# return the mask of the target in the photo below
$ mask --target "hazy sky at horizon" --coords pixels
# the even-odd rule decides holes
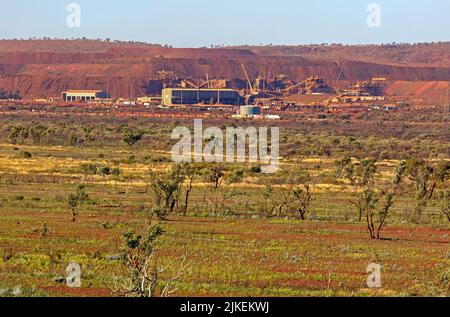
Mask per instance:
[[[102,0],[79,0],[75,1],[57,0],[0,0],[2,4],[2,13],[9,12],[0,18],[0,38],[56,37],[61,38],[81,37],[144,41],[149,43],[168,44],[178,47],[198,47],[211,45],[274,44],[343,43],[350,44],[412,42],[450,41],[450,0],[380,0],[376,1],[354,0],[221,0],[136,0],[124,1]],[[81,6],[81,28],[69,28],[66,23],[67,15],[67,5],[73,1]],[[369,3],[378,3],[381,7],[381,28],[369,28],[366,21],[369,14],[366,10]]]

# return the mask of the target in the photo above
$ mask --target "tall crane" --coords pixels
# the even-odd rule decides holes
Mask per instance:
[[[245,67],[244,64],[241,64],[243,70],[247,79],[247,81],[249,85],[250,90],[250,94],[253,94],[254,93],[254,89],[249,77]]]
[[[337,78],[335,85],[335,87],[334,87],[336,91],[339,91],[339,87],[338,87],[344,68],[344,66],[345,62],[343,61],[341,66],[339,61],[337,61],[337,65],[340,66],[340,71]]]

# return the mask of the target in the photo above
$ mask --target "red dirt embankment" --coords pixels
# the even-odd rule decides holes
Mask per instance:
[[[415,82],[409,81],[396,81],[388,86],[387,93],[391,98],[401,100],[411,100],[419,103],[423,103],[448,104],[450,101],[450,82],[446,81],[419,81]]]
[[[257,51],[244,48],[230,49],[179,49],[132,43],[110,43],[95,41],[0,41],[0,88],[12,91],[17,89],[23,98],[30,98],[59,96],[62,91],[68,89],[101,89],[109,91],[112,96],[134,97],[154,92],[155,85],[150,79],[158,78],[158,71],[164,70],[173,72],[175,76],[190,78],[196,80],[205,78],[207,73],[212,78],[245,79],[241,64],[245,64],[250,77],[254,78],[261,74],[278,74],[283,73],[295,81],[300,81],[310,76],[321,76],[333,86],[342,70],[340,79],[342,83],[351,81],[366,80],[372,77],[385,77],[392,81],[450,81],[450,67],[434,66],[415,66],[384,64],[353,60],[351,55],[346,56],[345,60],[319,59],[306,58],[299,55],[291,56],[270,56]],[[392,92],[397,94],[393,87]]]
[[[341,45],[337,44],[331,45],[310,45],[288,46],[263,46],[253,47],[245,46],[257,54],[265,56],[301,56],[306,58],[321,59],[348,59],[358,61],[370,62],[380,64],[418,66],[431,66],[446,67],[450,66],[450,41],[443,43],[428,43],[406,44],[363,45]]]

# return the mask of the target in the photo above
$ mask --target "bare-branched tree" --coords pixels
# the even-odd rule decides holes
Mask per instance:
[[[123,279],[116,279],[114,288],[110,290],[114,293],[129,297],[167,297],[177,291],[175,284],[182,275],[185,268],[184,264],[185,258],[182,259],[178,272],[167,279],[167,274],[174,262],[170,262],[167,266],[163,267],[159,266],[156,245],[157,239],[165,233],[158,224],[154,225],[149,224],[140,235],[131,230],[123,235],[123,246],[121,251],[123,262],[127,269],[128,273],[128,277]]]
[[[225,165],[222,163],[215,163],[210,165],[210,166],[207,170],[207,181],[211,183],[213,188],[216,190],[220,187],[223,178],[225,174]]]
[[[293,189],[292,193],[292,197],[289,208],[293,217],[298,218],[302,220],[306,220],[306,215],[312,202],[312,194],[309,185],[303,185],[303,187],[297,187]]]
[[[345,170],[351,171],[351,173],[347,173],[347,177],[354,186],[359,190],[365,191],[371,188],[375,181],[375,175],[377,171],[376,162],[378,161],[371,159],[366,160],[362,160],[358,165],[354,164],[350,161],[347,161],[348,165]],[[358,209],[358,221],[361,222],[363,217],[364,211],[361,207],[364,203],[363,199],[368,198],[363,195],[359,195],[357,201],[349,201]]]
[[[186,216],[189,206],[189,201],[190,195],[193,189],[193,185],[196,177],[200,175],[201,167],[199,164],[193,163],[183,163],[176,166],[176,174],[181,175],[185,182],[184,197],[184,203],[180,206],[178,206],[179,211],[182,215]]]
[[[181,187],[184,181],[184,175],[181,174],[179,169],[176,168],[171,171],[166,173],[155,173],[151,175],[150,188],[153,199],[155,206],[153,212],[161,219],[173,212],[178,202]]]
[[[372,188],[366,188],[360,195],[355,204],[360,212],[365,215],[368,230],[372,239],[381,239],[381,232],[385,225],[389,214],[394,202],[394,198],[397,193],[404,174],[406,169],[406,165],[405,162],[401,162],[396,169],[392,184],[389,189],[378,191]]]

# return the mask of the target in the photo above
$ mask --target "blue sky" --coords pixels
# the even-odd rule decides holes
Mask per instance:
[[[334,43],[362,44],[373,43],[450,41],[450,1],[445,0],[250,0],[92,0],[1,0],[3,17],[0,20],[0,38],[57,37],[69,38],[73,37],[104,38],[123,40],[138,40],[152,43],[169,44],[178,47],[198,47],[212,45],[257,44],[289,44]],[[81,28],[70,28],[65,24],[69,13],[65,10],[70,2],[75,2],[81,5]],[[366,21],[369,14],[366,10],[369,3],[378,3],[381,7],[381,28],[368,28]]]

